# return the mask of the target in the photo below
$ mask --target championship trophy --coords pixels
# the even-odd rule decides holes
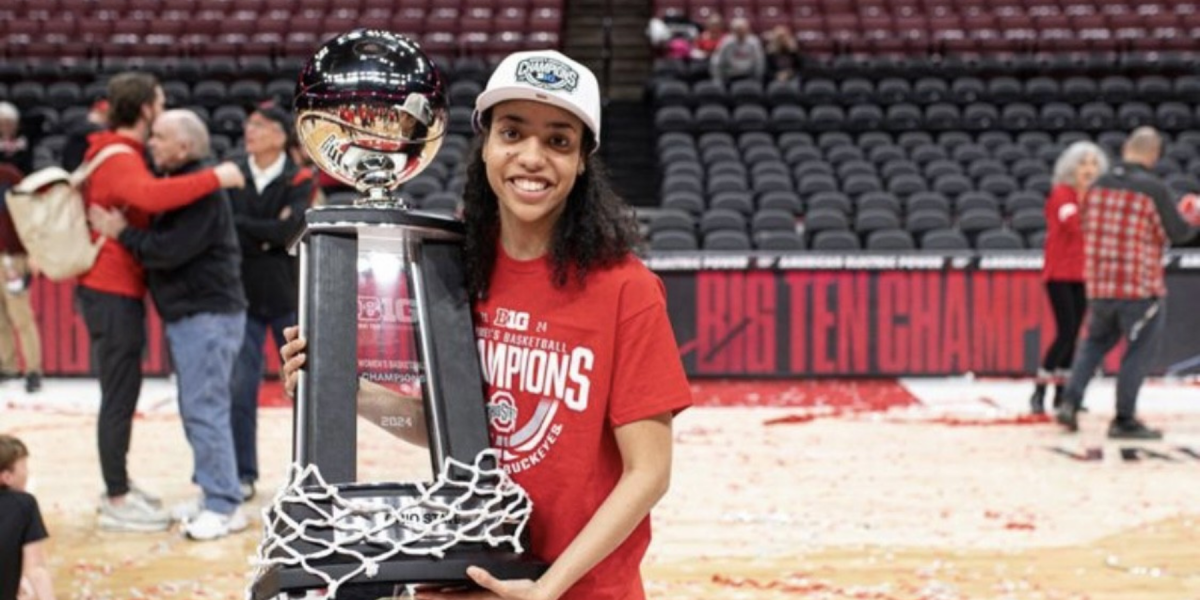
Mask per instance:
[[[264,536],[256,555],[256,573],[247,595],[253,599],[318,597],[348,599],[397,597],[412,585],[453,586],[467,584],[466,567],[481,566],[502,579],[536,579],[546,568],[522,553],[531,504],[527,494],[506,475],[488,441],[486,406],[461,256],[462,222],[445,215],[417,210],[396,196],[396,188],[430,164],[446,132],[446,88],[440,71],[412,40],[384,31],[356,30],[327,41],[300,74],[295,101],[297,136],[318,167],[364,194],[353,206],[329,206],[308,210],[305,229],[292,246],[300,262],[299,330],[307,340],[307,364],[299,379],[293,425],[293,463],[286,482],[263,513]],[[417,464],[417,481],[395,477],[394,466]]]

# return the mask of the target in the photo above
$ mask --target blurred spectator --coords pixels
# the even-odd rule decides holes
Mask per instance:
[[[721,42],[711,60],[711,73],[714,80],[726,84],[742,79],[762,80],[765,72],[765,57],[761,43],[758,37],[751,33],[748,21],[742,17],[731,20],[731,32]]]
[[[283,328],[296,324],[298,301],[298,259],[288,254],[287,243],[303,228],[305,212],[311,203],[314,185],[312,169],[296,165],[287,149],[294,146],[293,117],[277,106],[265,105],[253,112],[246,121],[244,139],[246,156],[236,161],[250,185],[229,194],[241,255],[241,281],[248,304],[243,340],[231,374],[232,429],[238,475],[243,500],[253,499],[259,473],[257,455],[257,406],[264,365],[263,347],[267,333],[271,333],[277,347],[284,345]]]
[[[699,60],[710,58],[718,48],[726,33],[723,19],[720,15],[714,14],[707,19],[704,28],[696,38],[693,44],[693,57]]]
[[[46,540],[48,536],[36,498],[27,491],[29,479],[28,450],[23,442],[11,435],[0,434],[0,599],[16,598],[22,600],[54,600],[55,596],[51,574],[47,563]]]
[[[24,175],[11,165],[4,165],[0,170],[0,265],[3,269],[5,288],[0,294],[0,379],[16,376],[18,370],[17,345],[19,341],[25,364],[26,388],[29,393],[40,391],[42,374],[40,336],[34,317],[28,289],[35,271],[20,240],[5,202],[5,195],[8,189],[20,181]]]
[[[682,13],[673,9],[669,9],[660,17],[652,17],[648,24],[646,34],[652,46],[661,51],[669,50],[670,43],[677,38],[682,38],[690,43],[700,32],[700,26]]]
[[[1085,196],[1080,210],[1085,254],[1084,273],[1089,315],[1089,328],[1086,337],[1071,366],[1071,375],[1055,419],[1070,431],[1078,430],[1077,414],[1086,388],[1106,354],[1122,340],[1127,342],[1118,373],[1116,389],[1116,414],[1107,431],[1110,439],[1162,439],[1162,432],[1148,427],[1136,418],[1138,393],[1157,349],[1166,319],[1165,287],[1163,254],[1168,244],[1185,242],[1197,234],[1196,229],[1188,225],[1176,208],[1176,197],[1153,171],[1162,153],[1162,137],[1154,128],[1140,127],[1131,134],[1122,149],[1122,162],[1097,180]]]
[[[62,167],[69,171],[75,170],[82,162],[88,146],[88,137],[93,133],[104,130],[107,124],[108,104],[107,99],[100,99],[93,103],[85,119],[67,124],[66,140],[62,152]]]
[[[142,381],[141,363],[146,339],[144,296],[147,288],[143,267],[122,244],[104,243],[92,268],[79,279],[75,290],[78,308],[88,331],[94,365],[98,367],[101,397],[97,428],[99,458],[106,489],[102,497],[98,519],[102,529],[147,532],[167,529],[172,521],[158,498],[129,481],[128,458],[134,416]],[[86,206],[114,209],[137,228],[148,228],[152,214],[176,209],[205,197],[221,188],[240,187],[246,183],[238,167],[231,163],[168,179],[156,179],[149,170],[144,156],[153,121],[164,110],[165,96],[156,78],[146,73],[130,72],[114,75],[108,83],[106,96],[110,103],[107,130],[90,135],[85,160],[91,160],[111,146],[125,146],[128,150],[114,155],[96,168],[83,190]]]
[[[1108,161],[1102,149],[1090,141],[1079,141],[1067,148],[1055,163],[1054,183],[1044,207],[1047,230],[1044,248],[1043,278],[1056,323],[1056,337],[1046,351],[1030,403],[1032,414],[1043,414],[1046,383],[1056,381],[1053,405],[1057,410],[1064,397],[1065,379],[1075,353],[1076,342],[1086,309],[1083,268],[1084,252],[1079,211],[1081,201],[1094,181],[1108,170]]]
[[[796,78],[799,74],[802,60],[796,38],[786,25],[777,25],[767,36],[765,52],[767,62],[768,76],[775,80],[788,80]]]
[[[118,208],[89,207],[89,220],[95,230],[125,248],[146,269],[146,281],[155,305],[163,320],[177,382],[177,398],[186,438],[193,451],[192,481],[202,489],[201,500],[180,505],[174,513],[182,522],[181,532],[192,540],[213,540],[247,528],[248,523],[240,508],[242,497],[237,481],[231,422],[230,376],[244,335],[246,302],[240,279],[239,252],[230,203],[225,191],[213,190],[199,200],[155,215],[146,228],[132,227]],[[196,113],[182,108],[161,113],[154,121],[148,146],[158,171],[171,176],[211,172],[209,133]]]
[[[313,162],[304,147],[294,135],[288,149],[288,155],[298,168],[307,171],[313,182],[312,189],[312,194],[310,198],[310,207],[324,206],[327,200],[327,196],[322,188],[318,183],[323,172],[318,169]]]
[[[677,60],[685,60],[691,58],[694,49],[691,39],[685,35],[680,33],[675,33],[673,37],[667,42],[664,52],[665,57]]]
[[[8,102],[0,102],[0,163],[8,163],[13,165],[23,173],[28,174],[32,167],[32,154],[29,139],[20,133],[20,112],[14,105]]]
[[[20,372],[17,351],[18,343],[24,360],[25,386],[28,393],[35,393],[42,388],[42,361],[40,336],[32,307],[29,288],[34,274],[25,249],[17,233],[11,217],[0,194],[0,271],[3,275],[4,288],[0,293],[0,379],[15,377]]]

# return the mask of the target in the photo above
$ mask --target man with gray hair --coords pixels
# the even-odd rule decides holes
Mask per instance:
[[[93,206],[88,213],[94,228],[105,236],[118,241],[146,268],[148,285],[156,307],[164,321],[177,378],[180,413],[194,454],[193,479],[203,491],[201,502],[189,503],[176,512],[189,539],[212,540],[246,528],[247,522],[239,507],[243,499],[237,476],[230,418],[230,375],[243,337],[246,303],[240,275],[241,256],[229,200],[221,189],[187,206],[154,216],[147,230],[130,227],[120,212]],[[148,147],[155,164],[162,174],[172,176],[205,170],[210,159],[209,136],[205,126],[192,111],[174,110],[162,113],[153,124]]]
[[[1128,343],[1117,377],[1116,414],[1107,431],[1110,439],[1161,439],[1162,433],[1143,424],[1136,417],[1137,397],[1165,325],[1165,288],[1162,255],[1167,244],[1186,242],[1197,233],[1179,214],[1174,196],[1152,170],[1162,154],[1162,138],[1156,130],[1144,126],[1133,131],[1122,148],[1122,162],[1095,181],[1081,204],[1081,217],[1085,256],[1084,275],[1090,318],[1086,340],[1073,362],[1065,397],[1056,414],[1056,420],[1070,431],[1078,430],[1077,415],[1087,385],[1106,354],[1123,339]]]
[[[766,65],[765,54],[760,39],[750,31],[749,23],[744,17],[732,19],[730,31],[721,41],[711,58],[710,68],[712,78],[719,83],[727,84],[740,79],[751,79],[761,82],[764,77]]]

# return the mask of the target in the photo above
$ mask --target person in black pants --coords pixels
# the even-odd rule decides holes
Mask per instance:
[[[1063,398],[1063,383],[1074,356],[1076,343],[1086,309],[1086,299],[1083,274],[1084,252],[1079,213],[1080,202],[1091,184],[1107,170],[1108,161],[1102,149],[1087,140],[1073,143],[1059,158],[1054,167],[1054,184],[1044,206],[1047,231],[1044,249],[1043,276],[1056,323],[1056,337],[1046,351],[1030,403],[1031,413],[1044,414],[1044,396],[1047,383],[1055,382],[1054,405],[1056,409]]]
[[[244,139],[246,156],[237,161],[249,185],[231,193],[231,205],[242,254],[242,283],[249,304],[242,346],[231,377],[232,407],[231,415],[238,471],[243,499],[248,500],[254,496],[258,470],[256,442],[258,397],[264,366],[264,340],[269,329],[278,348],[284,345],[283,329],[297,323],[298,283],[298,260],[287,253],[287,243],[303,226],[304,213],[310,205],[314,190],[312,171],[295,165],[287,151],[292,141],[292,118],[282,108],[264,104],[247,118]]]

